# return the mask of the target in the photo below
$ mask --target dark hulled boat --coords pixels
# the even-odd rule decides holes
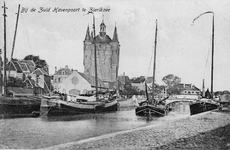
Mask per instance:
[[[143,116],[165,116],[167,113],[166,107],[162,101],[157,102],[154,98],[154,85],[155,79],[156,61],[156,53],[157,35],[157,19],[156,22],[156,26],[155,39],[154,56],[153,74],[152,92],[152,99],[149,99],[147,85],[146,81],[145,83],[145,87],[147,100],[138,104],[140,105],[136,107],[135,111],[136,115]]]
[[[213,110],[219,108],[219,103],[214,101],[211,99],[201,99],[199,100],[198,100],[190,104],[190,114],[193,115],[208,111]]]
[[[139,106],[135,109],[136,115],[143,116],[165,116],[166,112],[165,107],[164,105],[158,105],[160,104],[156,105],[150,104],[146,101],[146,102],[139,104]]]
[[[85,100],[87,99],[86,97],[84,101],[81,101],[85,98],[81,97],[80,99],[77,99],[77,96],[72,95],[71,101],[69,101],[63,97],[57,96],[53,96],[49,97],[47,96],[43,96],[41,103],[40,114],[42,116],[53,116],[72,115],[84,114],[93,113],[97,113],[108,112],[117,111],[118,107],[118,103],[116,98],[114,99],[103,101],[89,101]]]
[[[193,20],[193,22],[201,16],[208,13],[212,13],[213,14],[212,29],[212,53],[211,70],[211,92],[210,99],[201,99],[196,101],[192,103],[190,103],[190,114],[193,115],[204,112],[216,109],[220,106],[219,102],[214,101],[213,98],[213,72],[214,56],[214,13],[210,11],[203,13]]]

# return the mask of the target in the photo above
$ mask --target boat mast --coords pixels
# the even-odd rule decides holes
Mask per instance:
[[[148,90],[146,80],[145,81],[145,90],[146,94],[147,102],[149,102]]]
[[[4,11],[4,15],[3,13],[4,19],[4,56],[3,69],[3,73],[4,71],[3,76],[3,93],[2,93],[5,97],[6,95],[6,81],[7,83],[6,78],[7,78],[6,75],[6,16],[7,18],[6,11],[7,7],[5,5],[5,1],[4,3],[4,7],[3,5]]]
[[[213,91],[213,77],[214,63],[214,14],[213,12],[213,16],[212,29],[212,58],[211,73],[211,97],[212,99],[214,94]]]
[[[155,39],[154,54],[154,60],[153,71],[153,75],[152,90],[152,99],[154,102],[155,103],[154,97],[154,93],[155,87],[154,89],[155,77],[156,63],[156,53],[157,39],[157,21],[156,19],[156,24]],[[152,103],[151,101],[150,103]]]
[[[212,29],[212,55],[211,70],[211,98],[213,98],[213,77],[214,63],[214,12],[210,11],[206,12],[201,14],[193,20],[193,24],[194,22],[194,21],[200,17],[201,16],[205,14],[212,13],[213,14]]]
[[[93,24],[94,38],[93,43],[94,41],[94,53],[95,67],[95,79],[96,93],[96,101],[98,101],[98,82],[97,77],[98,79],[97,74],[97,60],[96,45],[96,38],[95,23],[95,18],[93,13]]]
[[[17,30],[18,23],[20,11],[20,5],[19,3],[17,16],[16,23],[14,37],[14,39],[12,48],[11,59],[12,61],[14,50],[15,45]]]
[[[205,97],[205,89],[204,80],[203,78],[202,91],[202,97]]]

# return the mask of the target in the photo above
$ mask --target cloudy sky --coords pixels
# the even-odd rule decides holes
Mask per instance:
[[[54,73],[55,65],[59,68],[66,65],[81,72],[84,72],[83,61],[83,41],[85,37],[87,25],[92,29],[92,15],[86,15],[87,11],[92,7],[96,9],[100,7],[111,10],[108,12],[95,12],[96,22],[96,32],[99,33],[99,26],[104,14],[104,21],[107,27],[107,34],[112,38],[116,23],[120,46],[120,63],[119,74],[124,73],[130,77],[147,76],[152,76],[152,59],[155,37],[156,18],[158,21],[158,28],[156,82],[162,84],[162,78],[168,74],[173,74],[181,78],[183,83],[192,83],[201,89],[202,79],[205,79],[206,87],[210,87],[210,79],[212,20],[212,14],[206,14],[196,20],[192,27],[192,21],[199,15],[207,11],[213,11],[215,15],[215,39],[214,90],[230,90],[230,1],[224,0],[156,0],[81,0],[6,0],[7,10],[7,55],[10,56],[13,40],[18,4],[21,4],[21,10],[28,8],[29,11],[20,13],[14,58],[22,59],[28,54],[38,55],[47,61],[50,67],[50,74]],[[80,9],[79,12],[53,12],[55,7],[70,9]],[[3,17],[1,17],[0,26],[0,48],[3,48]],[[39,13],[40,7],[47,8],[48,12],[43,12]],[[33,7],[35,12],[30,12]],[[81,10],[86,9],[85,13]],[[4,2],[1,0],[1,6]]]

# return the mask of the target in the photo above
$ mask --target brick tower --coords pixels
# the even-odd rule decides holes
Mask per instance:
[[[89,74],[93,76],[95,76],[95,63],[94,51],[95,47],[94,42],[94,40],[96,45],[97,67],[97,72],[98,78],[99,78],[104,82],[106,83],[115,82],[117,79],[119,64],[119,59],[120,47],[118,39],[117,30],[116,25],[114,30],[113,39],[112,39],[107,35],[106,34],[106,26],[103,19],[102,19],[102,23],[100,25],[100,30],[99,35],[97,35],[94,39],[93,36],[93,31],[90,35],[89,25],[87,28],[86,34],[84,42],[84,58],[83,62],[84,66],[84,73]]]

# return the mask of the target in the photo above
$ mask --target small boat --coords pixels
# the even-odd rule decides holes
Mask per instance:
[[[201,16],[208,13],[212,13],[213,14],[212,29],[212,54],[211,71],[211,90],[210,99],[203,99],[203,98],[191,103],[190,104],[190,114],[193,115],[204,112],[212,110],[219,108],[220,104],[219,102],[215,101],[214,102],[213,95],[213,72],[214,56],[214,13],[210,11],[203,13],[194,19],[193,22]],[[203,84],[204,86],[204,83]]]
[[[33,117],[39,116],[39,115],[41,100],[39,97],[32,96],[28,96],[25,94],[21,93],[21,95],[17,97],[13,97],[13,96],[9,94],[9,87],[7,87],[6,63],[6,17],[6,10],[5,1],[3,6],[4,10],[4,50],[3,77],[1,83],[2,94],[0,97],[0,118],[22,117],[30,117],[35,116]],[[17,21],[18,21],[19,14],[20,10],[20,6],[19,4],[17,16]],[[15,39],[16,35],[15,33],[14,41],[15,43]],[[17,22],[16,23],[16,29],[17,27]],[[15,87],[15,88],[20,89],[20,88]],[[1,67],[3,65],[1,64],[0,64]],[[1,55],[0,58],[1,60]],[[3,84],[2,82],[3,80]]]
[[[135,108],[136,115],[145,116],[165,116],[167,113],[167,111],[165,103],[163,103],[163,100],[157,101],[154,98],[154,85],[155,79],[156,57],[156,53],[157,35],[157,19],[156,21],[156,25],[155,40],[154,57],[153,74],[152,92],[152,99],[150,100],[148,95],[147,84],[145,80],[145,88],[147,100],[138,104],[140,105]]]

